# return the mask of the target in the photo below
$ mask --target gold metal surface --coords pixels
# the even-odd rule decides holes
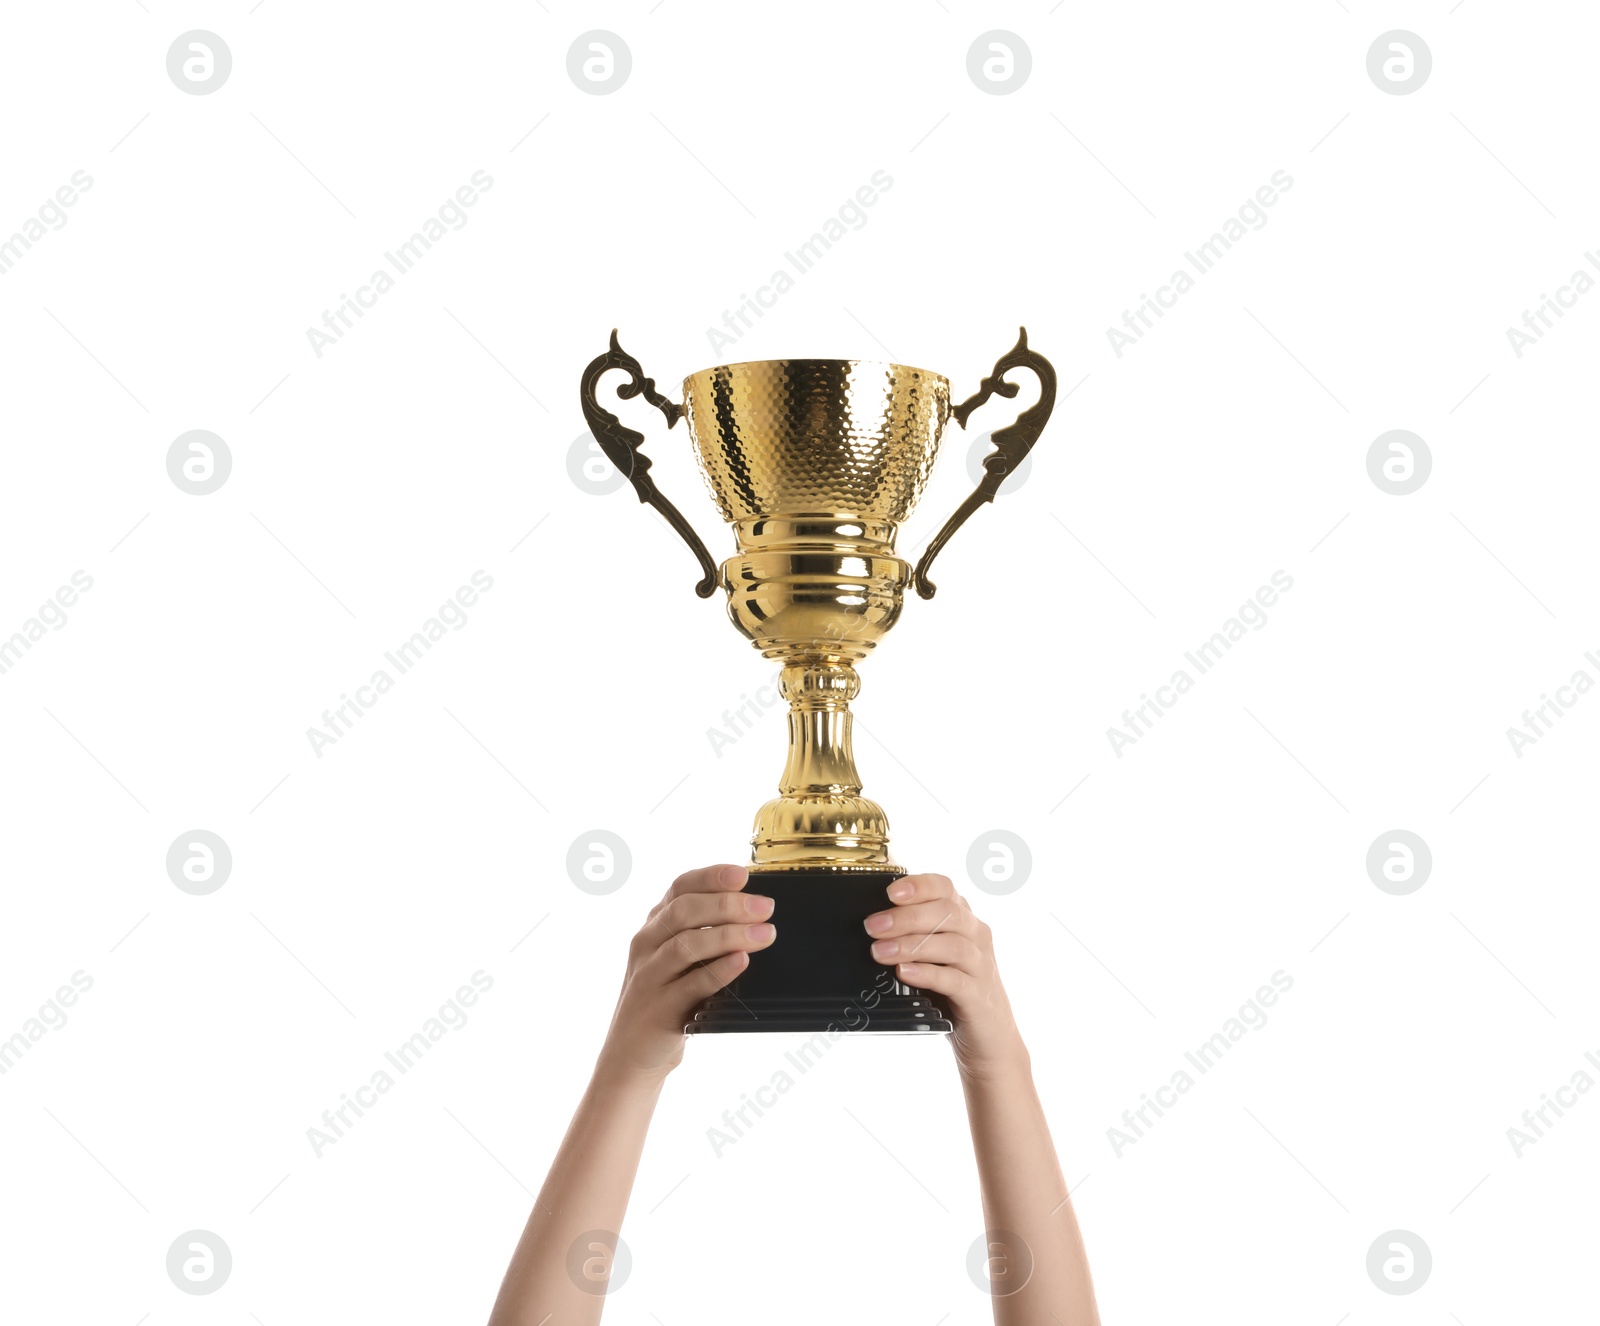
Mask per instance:
[[[694,374],[684,382],[684,408],[705,475],[726,521],[742,521],[763,516],[833,514],[892,522],[903,521],[917,502],[931,469],[949,410],[949,380],[939,375],[894,364],[833,360],[778,360],[720,366]]]
[[[891,363],[844,360],[773,360],[718,366],[687,377],[682,406],[659,395],[613,334],[609,351],[589,364],[582,383],[583,408],[597,441],[644,501],[656,507],[685,539],[706,572],[696,592],[713,593],[712,560],[700,539],[650,479],[640,433],[626,428],[596,401],[597,381],[610,369],[630,374],[619,396],[642,395],[672,426],[686,418],[711,494],[734,533],[739,551],[716,570],[733,624],[764,656],[782,663],[780,690],[789,703],[789,755],[776,796],[754,816],[751,868],[757,871],[904,871],[888,855],[888,819],[880,806],[864,796],[853,758],[849,704],[861,687],[855,667],[897,621],[914,569],[895,552],[896,531],[917,504],[936,458],[944,426],[953,415],[961,423],[992,394],[1015,396],[1018,387],[1002,379],[1009,367],[1029,367],[1041,378],[1041,400],[1008,429],[996,430],[984,480],[940,532],[915,571],[918,592],[932,596],[926,567],[957,527],[997,493],[1000,483],[1032,446],[1054,403],[1054,373],[1046,361],[1027,349],[1025,331],[973,398],[952,409],[946,377]]]
[[[895,532],[917,503],[931,470],[950,409],[948,379],[917,368],[863,361],[779,360],[721,366],[692,375],[684,382],[684,411],[711,493],[733,528],[740,551],[720,569],[731,620],[766,657],[783,662],[780,687],[789,704],[789,757],[776,796],[757,811],[752,838],[752,870],[898,870],[888,852],[888,817],[877,803],[863,796],[852,750],[850,703],[861,687],[854,666],[898,620],[912,567],[895,554]]]

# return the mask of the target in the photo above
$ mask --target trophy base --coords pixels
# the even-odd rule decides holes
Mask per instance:
[[[899,871],[753,871],[746,889],[772,897],[778,937],[770,948],[751,955],[749,967],[727,987],[698,1005],[684,1031],[689,1034],[732,1032],[914,1033],[949,1032],[952,1026],[930,996],[897,980],[893,969],[871,958],[869,938],[862,926],[866,917],[890,906],[885,890]]]

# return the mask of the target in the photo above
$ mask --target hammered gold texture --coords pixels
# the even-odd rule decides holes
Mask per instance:
[[[899,523],[912,511],[929,476],[950,411],[948,379],[938,374],[895,364],[839,360],[773,360],[720,366],[697,373],[684,380],[685,410],[706,479],[725,519],[732,522],[760,516],[835,513]]]

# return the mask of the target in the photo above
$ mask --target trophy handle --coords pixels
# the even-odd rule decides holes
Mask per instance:
[[[581,382],[581,406],[591,432],[614,467],[629,478],[642,503],[652,505],[681,536],[698,559],[704,575],[694,588],[700,598],[710,597],[718,585],[718,569],[701,539],[670,500],[663,496],[648,473],[652,462],[642,449],[644,435],[623,425],[617,417],[601,407],[595,397],[600,377],[613,367],[630,373],[630,381],[616,388],[619,399],[628,399],[642,394],[648,403],[663,412],[670,430],[683,415],[683,406],[657,393],[653,380],[644,376],[640,363],[620,348],[616,329],[612,329],[608,351],[592,361],[584,371]]]
[[[970,414],[996,394],[1010,399],[1018,393],[1019,385],[1004,380],[1004,373],[1013,368],[1030,368],[1041,383],[1040,400],[1022,413],[1011,425],[994,431],[991,440],[995,448],[983,461],[985,473],[977,487],[948,520],[923,553],[914,571],[916,590],[922,599],[932,599],[937,588],[927,575],[929,567],[949,539],[979,506],[993,501],[1002,483],[1029,453],[1052,413],[1056,392],[1056,373],[1048,360],[1028,348],[1026,328],[1020,328],[1018,343],[997,361],[991,374],[982,380],[979,391],[951,411],[964,430]]]

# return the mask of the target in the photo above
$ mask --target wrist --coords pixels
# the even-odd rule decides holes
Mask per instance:
[[[970,1086],[989,1088],[1032,1088],[1031,1058],[1024,1042],[1017,1036],[1007,1044],[978,1051],[965,1050],[958,1043],[956,1047],[958,1066],[963,1082]]]
[[[643,1063],[608,1042],[601,1049],[592,1074],[592,1085],[608,1092],[653,1097],[657,1094],[677,1062]]]

